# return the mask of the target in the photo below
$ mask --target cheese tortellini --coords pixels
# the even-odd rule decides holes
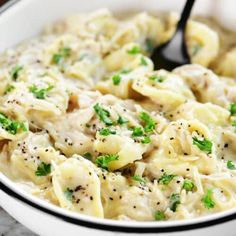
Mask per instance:
[[[156,16],[143,12],[118,19],[108,10],[102,9],[93,13],[71,16],[61,22],[48,26],[42,35],[6,51],[0,55],[0,171],[30,193],[63,209],[90,216],[119,220],[153,221],[189,219],[226,210],[236,206],[236,131],[236,109],[235,52],[235,45],[232,45],[234,33],[224,33],[220,26],[213,27],[215,23],[207,23],[202,20],[191,19],[187,24],[186,35],[186,44],[192,64],[180,66],[172,71],[156,70],[150,56],[155,47],[165,42],[173,35],[179,16],[175,13],[160,14]]]

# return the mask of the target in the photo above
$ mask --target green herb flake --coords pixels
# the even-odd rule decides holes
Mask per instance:
[[[150,132],[154,130],[155,128],[155,121],[151,118],[149,114],[145,112],[141,112],[139,115],[139,118],[145,123],[144,130],[146,132]]]
[[[35,85],[31,85],[33,86],[29,87],[29,91],[34,94],[34,96],[38,99],[45,99],[48,92],[49,92],[55,87],[51,85],[46,88],[40,89]]]
[[[143,144],[147,144],[151,142],[151,141],[150,137],[146,136],[141,140],[142,145]]]
[[[215,203],[212,198],[213,192],[213,190],[212,189],[208,189],[206,194],[205,195],[202,199],[201,201],[202,201],[205,207],[205,208],[209,209],[214,208],[215,204]]]
[[[154,41],[148,38],[145,40],[145,47],[147,52],[150,53],[152,52],[155,47],[155,45]]]
[[[73,190],[72,190],[68,188],[64,191],[64,194],[67,200],[71,202],[72,202],[73,196]]]
[[[170,201],[169,205],[170,203],[169,207],[171,211],[172,210],[174,212],[176,212],[177,208],[180,203],[180,195],[176,193],[173,193],[170,197]]]
[[[199,140],[197,137],[193,137],[193,144],[197,146],[200,150],[207,152],[209,155],[212,151],[212,146],[213,146],[212,142],[204,138],[203,140]]]
[[[146,181],[147,183],[146,179],[145,179],[138,175],[135,175],[131,178],[135,181],[138,182],[143,185],[146,185]]]
[[[195,44],[192,48],[192,53],[191,54],[192,56],[196,56],[198,53],[202,48],[202,46],[198,44]]]
[[[8,94],[9,93],[15,89],[15,86],[11,85],[8,85],[4,93],[4,95]]]
[[[136,127],[132,128],[133,132],[132,133],[132,137],[140,137],[144,135],[144,131],[143,131],[142,127]]]
[[[115,130],[111,130],[107,128],[104,128],[100,130],[99,133],[99,134],[103,136],[107,136],[111,134],[116,134],[116,131]]]
[[[228,160],[227,163],[227,168],[231,170],[236,170],[236,168],[234,164],[231,160]]]
[[[129,122],[126,118],[119,116],[119,119],[118,117],[117,123],[121,125],[125,124]]]
[[[164,76],[157,75],[153,75],[148,77],[149,80],[161,83],[162,82],[166,79],[165,78]]]
[[[22,122],[18,122],[10,119],[5,115],[2,113],[0,113],[0,126],[5,130],[10,133],[14,135],[18,133],[17,132],[21,130],[23,131],[27,131],[27,129],[26,125]]]
[[[121,81],[121,76],[118,74],[116,74],[112,76],[113,85],[119,85]]]
[[[96,160],[96,164],[100,167],[104,169],[108,170],[108,166],[110,162],[114,161],[119,160],[119,156],[117,155],[108,154],[106,155],[98,156]]]
[[[113,123],[111,119],[110,120],[110,115],[109,111],[108,111],[103,108],[97,103],[93,108],[94,108],[94,110],[98,116],[100,120],[101,121],[105,123],[105,124],[109,126],[113,125]]]
[[[230,113],[232,116],[236,114],[236,104],[235,103],[231,103],[230,106],[230,110],[229,108]]]
[[[175,176],[176,178],[176,175],[172,175],[171,173],[171,175],[167,175],[165,172],[159,179],[158,181],[160,184],[167,185],[172,181]]]
[[[87,152],[83,154],[83,157],[89,160],[92,158],[92,154],[89,152]]]
[[[185,181],[184,179],[183,188],[184,189],[187,191],[192,191],[195,187],[194,183],[190,180],[186,179]]]
[[[23,67],[18,65],[16,66],[12,69],[12,70],[10,74],[12,80],[16,81],[19,75],[19,74],[23,69]]]
[[[36,171],[35,170],[35,175],[38,176],[46,176],[50,174],[51,172],[51,164],[46,164],[45,162],[41,162],[38,167]]]
[[[131,55],[136,55],[140,53],[141,51],[139,46],[136,45],[131,48],[132,49],[127,50],[127,53]]]
[[[123,74],[127,74],[131,72],[133,70],[129,69],[124,69],[120,70],[120,73]]]
[[[65,48],[61,48],[58,53],[54,54],[52,57],[52,62],[56,64],[60,64],[64,58],[65,58],[69,57],[71,53],[71,49],[67,47],[63,47]]]
[[[142,56],[140,60],[140,65],[147,66],[148,64],[147,59],[146,61],[145,57]]]
[[[165,215],[163,211],[156,211],[154,217],[156,221],[160,221],[165,220],[166,216],[165,218]]]
[[[236,127],[236,121],[235,119],[232,123],[232,126]]]

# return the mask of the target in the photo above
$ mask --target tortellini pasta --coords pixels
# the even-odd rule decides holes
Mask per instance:
[[[118,220],[155,221],[189,219],[226,210],[236,206],[236,157],[236,87],[234,65],[235,46],[231,38],[235,35],[229,32],[225,34],[221,27],[196,18],[188,22],[185,36],[187,47],[192,64],[179,67],[172,71],[160,70],[155,71],[150,55],[155,47],[165,42],[173,35],[179,16],[175,13],[162,14],[155,16],[145,12],[117,19],[109,10],[102,9],[96,12],[71,16],[64,20],[48,27],[41,36],[5,51],[0,57],[0,171],[30,193],[55,205],[78,214]]]

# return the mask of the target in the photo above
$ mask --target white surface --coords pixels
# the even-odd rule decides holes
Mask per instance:
[[[15,44],[22,40],[36,35],[46,23],[54,21],[66,15],[77,12],[90,11],[99,8],[107,7],[116,12],[129,11],[141,11],[145,10],[153,12],[157,10],[181,9],[184,0],[147,0],[143,1],[137,0],[126,0],[125,2],[120,0],[91,0],[87,1],[81,0],[22,0],[0,16],[0,51]],[[71,236],[76,235],[114,235],[114,233],[95,230],[73,225],[60,220],[54,217],[41,212],[10,197],[0,191],[0,205],[19,221],[35,232],[41,235],[67,235]],[[225,212],[192,220],[177,222],[148,222],[144,223],[136,222],[126,222],[114,221],[103,219],[99,219],[73,213],[58,208],[33,197],[16,188],[7,178],[0,174],[0,180],[25,197],[30,200],[46,207],[56,212],[61,213],[76,218],[99,223],[106,223],[112,225],[126,225],[136,227],[148,227],[152,226],[167,227],[171,225],[190,224],[194,222],[201,222],[213,218],[226,215],[235,212],[235,209]],[[198,0],[194,10],[195,13],[214,15],[222,21],[236,28],[236,15],[232,9],[235,9],[236,1],[230,0]],[[215,236],[221,235],[234,236],[236,221],[232,221],[225,224],[193,231],[187,231],[182,233],[168,234],[159,234],[157,235],[190,236],[204,234]]]

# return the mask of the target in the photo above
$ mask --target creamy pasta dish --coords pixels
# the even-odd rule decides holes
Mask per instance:
[[[100,10],[93,13],[73,16],[46,28],[42,35],[5,51],[0,57],[0,170],[20,187],[36,196],[62,208],[75,212],[97,217],[121,220],[152,221],[187,219],[215,213],[236,207],[236,51],[235,34],[227,31],[208,19],[195,18],[189,21],[186,30],[186,42],[192,64],[182,66],[170,71],[162,70],[154,71],[153,63],[149,57],[154,47],[165,42],[173,35],[179,16],[175,13],[160,14],[157,18],[145,12],[117,19],[109,10]]]

